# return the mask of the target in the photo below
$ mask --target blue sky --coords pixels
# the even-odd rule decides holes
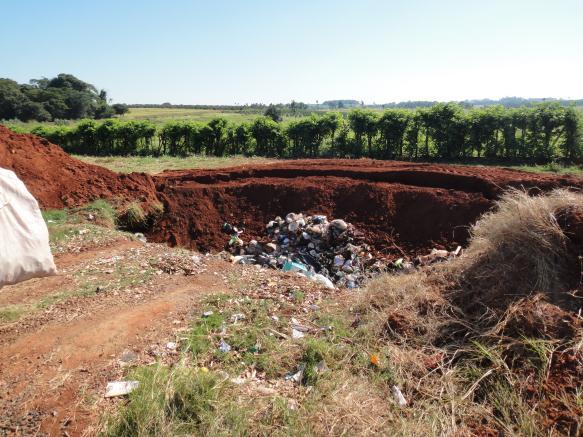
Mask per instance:
[[[408,100],[457,100],[469,98],[498,98],[506,96],[583,98],[583,0],[472,0],[410,1],[372,0],[206,1],[102,0],[93,2],[80,0],[4,0],[2,4],[2,24],[0,28],[0,76],[26,83],[30,78],[51,77],[61,72],[71,73],[106,90],[115,102],[142,103],[225,104],[259,102],[318,101],[343,98],[379,103]]]

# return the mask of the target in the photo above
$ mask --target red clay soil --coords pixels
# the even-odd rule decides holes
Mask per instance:
[[[220,230],[224,221],[236,224],[242,221],[246,225],[245,239],[263,237],[265,223],[278,215],[283,216],[289,212],[319,213],[352,222],[364,235],[367,242],[380,252],[396,255],[423,252],[432,247],[446,246],[452,248],[457,244],[464,244],[468,236],[468,226],[491,207],[504,188],[511,187],[537,188],[543,190],[567,186],[583,186],[583,180],[571,177],[535,174],[506,169],[366,160],[301,160],[258,166],[243,166],[218,170],[168,171],[154,177],[160,198],[164,201],[166,213],[152,231],[152,237],[158,241],[204,250],[219,250],[227,240]]]
[[[264,237],[264,224],[278,215],[282,216],[290,212],[318,213],[350,221],[363,233],[364,239],[379,252],[395,255],[412,255],[436,246],[454,247],[467,241],[469,226],[484,212],[488,210],[504,188],[511,186],[545,190],[565,186],[583,187],[583,180],[579,178],[536,174],[498,168],[492,168],[367,160],[299,160],[252,166],[244,166],[214,170],[171,171],[152,176],[140,173],[121,175],[101,167],[84,163],[66,154],[61,148],[35,136],[17,134],[0,125],[0,166],[14,170],[24,182],[43,208],[57,208],[77,206],[97,198],[119,198],[124,201],[139,200],[145,208],[159,200],[164,203],[165,212],[162,218],[149,229],[149,236],[152,240],[203,250],[221,250],[227,238],[220,231],[223,222],[246,223],[245,239]]]
[[[147,175],[135,173],[124,175],[117,174],[105,168],[85,163],[70,156],[60,147],[50,143],[46,140],[32,135],[18,134],[0,125],[0,167],[14,171],[24,183],[43,209],[79,206],[98,198],[134,200],[142,201],[146,206],[156,200],[156,192],[153,182]]]

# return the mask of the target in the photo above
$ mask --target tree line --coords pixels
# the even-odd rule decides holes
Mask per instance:
[[[70,74],[60,74],[56,77],[52,78],[31,79],[28,84],[18,84],[15,80],[0,78],[0,120],[6,120],[17,119],[23,121],[37,120],[35,121],[73,120],[87,118],[103,119],[122,114],[128,111],[127,106],[122,104],[109,105],[106,90],[99,90],[93,85],[83,81]]]
[[[566,107],[553,103],[513,109],[506,109],[500,106],[474,109],[467,109],[457,104],[448,103],[415,110],[393,109],[377,112],[365,109],[355,109],[346,113],[333,112],[301,118],[285,123],[278,122],[277,114],[269,113],[248,123],[234,124],[223,118],[216,118],[207,123],[187,121],[172,121],[158,128],[149,121],[126,121],[111,119],[100,122],[84,120],[75,126],[42,125],[34,129],[33,133],[61,146],[70,153],[98,155],[163,155],[184,156],[194,154],[221,156],[237,154],[287,158],[316,157],[320,156],[387,159],[443,159],[447,160],[480,158],[485,159],[520,160],[544,163],[557,160],[577,161],[583,157],[583,143],[581,135],[581,112],[573,107]]]

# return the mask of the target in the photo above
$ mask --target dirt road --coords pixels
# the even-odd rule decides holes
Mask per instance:
[[[106,382],[121,377],[124,365],[153,362],[173,353],[164,346],[170,341],[174,341],[181,330],[186,328],[189,317],[209,291],[226,288],[225,274],[236,267],[216,258],[205,258],[199,274],[190,276],[155,273],[141,283],[125,284],[128,275],[122,272],[119,279],[121,287],[114,286],[96,293],[81,295],[68,291],[79,285],[79,277],[86,273],[96,289],[102,283],[114,284],[112,266],[133,262],[166,254],[169,249],[158,245],[146,245],[133,241],[122,241],[112,247],[93,249],[77,254],[65,254],[57,257],[56,262],[61,272],[57,277],[32,280],[19,285],[5,287],[0,294],[0,307],[18,308],[25,313],[17,321],[0,324],[0,408],[3,412],[0,422],[0,434],[89,435],[95,430],[96,420],[107,404],[102,398]],[[222,275],[212,273],[222,271]]]

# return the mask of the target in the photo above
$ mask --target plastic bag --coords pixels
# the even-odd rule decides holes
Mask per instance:
[[[50,249],[48,231],[35,198],[30,194],[22,181],[11,171],[0,168],[0,286],[17,283],[31,278],[55,275],[56,269]]]

